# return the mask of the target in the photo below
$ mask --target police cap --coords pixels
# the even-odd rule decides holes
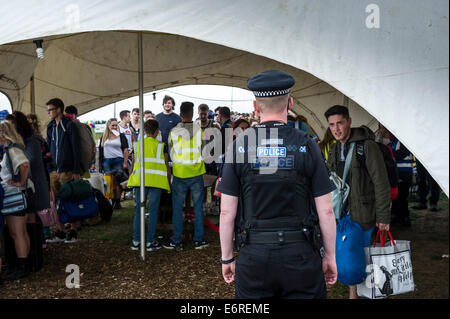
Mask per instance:
[[[248,82],[248,88],[254,93],[255,97],[272,97],[284,95],[289,93],[291,87],[295,84],[295,80],[291,74],[278,70],[269,70],[258,74],[252,77]]]

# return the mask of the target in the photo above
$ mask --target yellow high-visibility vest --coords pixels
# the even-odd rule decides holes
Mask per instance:
[[[182,135],[177,135],[175,130],[170,131],[170,136],[172,143],[172,149],[170,154],[173,165],[173,176],[180,178],[188,178],[202,175],[206,173],[205,165],[201,154],[202,130],[200,129],[189,139],[191,140],[183,139]]]
[[[164,189],[170,191],[170,187],[167,175],[167,169],[164,158],[164,144],[152,137],[146,137],[144,140],[144,169],[145,187],[154,187]],[[132,174],[129,179],[127,186],[130,187],[140,187],[140,175],[141,171],[140,162],[140,142],[135,143],[135,161]]]

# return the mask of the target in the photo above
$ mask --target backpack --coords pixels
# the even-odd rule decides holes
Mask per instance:
[[[398,195],[398,181],[399,177],[398,173],[397,164],[392,150],[389,146],[379,142],[376,142],[382,154],[386,169],[390,186],[391,186],[391,200],[397,199]],[[363,167],[367,169],[365,160],[364,145],[364,141],[357,141],[356,144],[356,157]]]
[[[94,192],[88,197],[78,201],[70,201],[57,197],[57,209],[59,216],[59,221],[64,224],[65,223],[70,223],[90,218],[95,218],[98,214],[98,205]]]
[[[90,183],[86,180],[81,179],[79,180],[71,180],[63,184],[59,190],[57,196],[62,199],[68,201],[78,201],[83,200],[93,195],[93,190]]]
[[[79,134],[80,142],[80,152],[79,156],[80,160],[80,168],[82,173],[88,172],[92,164],[95,159],[95,155],[96,147],[94,139],[93,139],[91,130],[84,124],[78,121],[73,121],[73,122],[77,128]]]

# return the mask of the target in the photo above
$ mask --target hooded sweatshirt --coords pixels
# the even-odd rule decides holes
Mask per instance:
[[[382,154],[378,146],[374,140],[375,135],[367,126],[362,126],[357,128],[351,128],[350,138],[344,145],[344,154],[347,158],[347,153],[351,142],[363,141],[365,160],[365,167],[361,165],[356,156],[356,147],[354,148],[349,173],[347,178],[347,182],[350,187],[350,192],[348,200],[348,206],[350,213],[351,220],[361,225],[364,230],[370,229],[377,223],[390,224],[390,207],[391,201],[390,186],[387,173]],[[332,170],[336,171],[342,178],[343,167],[340,162],[342,144],[338,142],[332,145],[330,149],[328,161]]]

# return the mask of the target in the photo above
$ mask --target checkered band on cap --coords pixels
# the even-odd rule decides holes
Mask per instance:
[[[289,93],[290,92],[290,88],[281,90],[263,91],[253,91],[255,97],[272,97],[284,95]]]

